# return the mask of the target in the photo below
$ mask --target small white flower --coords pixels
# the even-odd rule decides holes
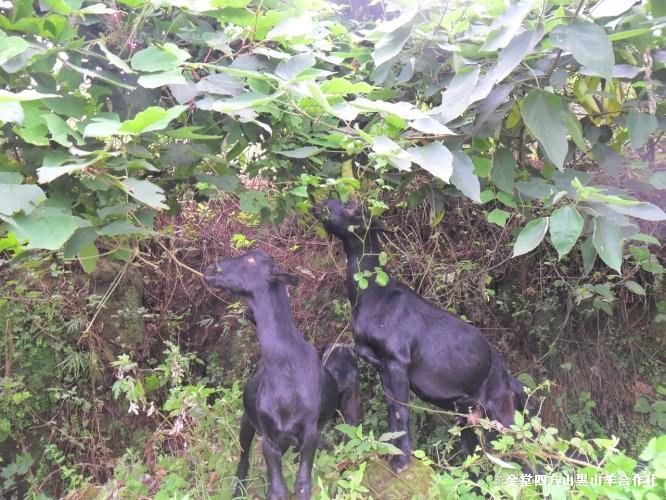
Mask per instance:
[[[128,411],[128,413],[132,413],[136,415],[138,415],[139,411],[139,407],[135,402],[131,402]]]
[[[151,416],[156,412],[156,408],[155,407],[154,402],[151,401],[149,407],[147,411],[147,416]]]

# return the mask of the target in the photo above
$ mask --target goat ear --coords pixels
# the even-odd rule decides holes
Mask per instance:
[[[273,269],[270,280],[274,281],[278,280],[288,284],[296,286],[299,282],[299,279],[297,275],[288,271],[279,265],[276,264]]]

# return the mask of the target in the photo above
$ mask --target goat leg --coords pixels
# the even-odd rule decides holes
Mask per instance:
[[[237,469],[236,476],[238,481],[234,495],[234,497],[238,497],[242,496],[245,488],[244,480],[246,479],[249,467],[249,455],[252,442],[256,431],[245,411],[241,421],[239,441],[241,449],[241,455]]]
[[[388,408],[389,418],[389,428],[392,433],[404,431],[403,435],[394,439],[392,443],[402,451],[404,455],[393,455],[389,460],[389,464],[394,472],[398,474],[407,468],[411,459],[412,448],[409,432],[409,381],[406,369],[397,362],[387,362],[378,369],[383,389],[385,402]]]
[[[270,500],[286,500],[288,497],[288,491],[284,483],[282,476],[282,452],[279,445],[272,443],[268,437],[264,436],[262,447],[268,475],[268,491],[267,498]]]
[[[311,495],[311,486],[312,480],[311,475],[318,439],[319,441],[319,432],[315,429],[305,435],[299,453],[299,468],[295,483],[295,495],[298,500],[309,500]]]

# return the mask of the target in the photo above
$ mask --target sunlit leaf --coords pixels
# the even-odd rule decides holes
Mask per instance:
[[[548,228],[549,222],[549,218],[537,218],[527,223],[518,235],[514,247],[513,257],[519,256],[527,253],[533,250],[540,244],[544,237]]]
[[[121,182],[123,189],[131,196],[137,200],[151,207],[158,209],[167,209],[168,207],[164,202],[164,193],[163,189],[149,181],[132,178],[129,178]]]
[[[601,26],[588,22],[576,21],[568,25],[561,24],[555,27],[550,34],[550,38],[554,45],[571,53],[577,61],[600,76],[612,80],[613,66],[615,62],[612,45],[607,34]]]
[[[163,45],[153,45],[134,54],[131,59],[131,66],[134,71],[159,72],[172,70],[191,57],[189,53],[179,48],[174,43],[166,43]]]
[[[11,215],[17,212],[21,211],[25,214],[29,214],[37,205],[47,197],[39,186],[32,184],[3,183],[0,177],[0,214],[5,215]]]
[[[185,106],[175,106],[166,110],[160,107],[152,106],[140,112],[132,119],[123,122],[118,130],[119,133],[130,134],[134,135],[157,130],[161,130],[167,127],[171,121],[177,117],[188,108]]]
[[[487,219],[488,221],[501,227],[504,227],[507,221],[511,214],[503,210],[499,209],[494,209],[488,214]]]
[[[378,66],[390,60],[399,54],[406,41],[409,39],[412,29],[408,26],[404,26],[387,34],[375,44],[375,49],[372,55],[375,65]]]
[[[558,253],[560,259],[570,252],[580,236],[582,232],[584,224],[584,220],[575,207],[571,205],[568,205],[553,211],[550,217],[549,229],[552,243]]]
[[[461,151],[453,151],[453,172],[450,178],[450,182],[466,196],[476,202],[481,202],[480,189],[480,185],[478,177],[474,173],[474,166],[472,161],[468,155]]]
[[[441,144],[433,142],[424,146],[408,148],[407,152],[412,161],[433,175],[443,180],[448,183],[453,172],[453,157],[449,149]]]

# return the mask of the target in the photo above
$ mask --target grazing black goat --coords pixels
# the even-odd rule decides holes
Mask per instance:
[[[375,273],[379,267],[380,242],[378,233],[387,229],[381,222],[368,218],[361,204],[351,201],[344,204],[337,200],[328,200],[318,204],[314,212],[328,233],[341,239],[347,256],[347,293],[352,306],[352,331],[358,355],[378,369],[389,414],[390,432],[405,432],[393,442],[404,454],[390,457],[391,468],[398,474],[409,465],[412,450],[409,432],[409,393],[410,389],[422,399],[442,408],[466,413],[472,409],[467,420],[473,424],[484,414],[506,426],[514,422],[515,401],[522,399],[522,385],[508,373],[498,355],[478,329],[434,305],[399,281],[391,278],[385,286],[379,286],[374,279],[367,279],[368,288],[360,289],[354,275],[365,272]],[[463,430],[462,447],[467,454],[474,450],[477,441],[472,429]]]
[[[339,393],[338,403],[337,407],[345,422],[350,425],[357,426],[359,422],[359,376],[357,359],[353,347],[348,345],[343,345],[333,343],[324,347],[320,354],[324,367],[334,378],[338,387]]]
[[[248,473],[250,447],[256,431],[263,436],[262,446],[268,473],[268,499],[287,499],[288,493],[282,475],[282,455],[291,446],[298,450],[300,464],[295,483],[295,492],[298,499],[309,499],[311,492],[311,471],[321,428],[335,413],[338,391],[334,378],[323,367],[317,352],[305,339],[294,323],[285,283],[297,284],[297,277],[273,262],[265,252],[253,250],[243,256],[219,261],[205,269],[204,278],[210,285],[246,298],[254,316],[262,358],[256,371],[246,385],[243,396],[244,413],[241,423],[240,436],[241,456],[236,474],[239,481],[235,496],[242,494],[241,486]]]

